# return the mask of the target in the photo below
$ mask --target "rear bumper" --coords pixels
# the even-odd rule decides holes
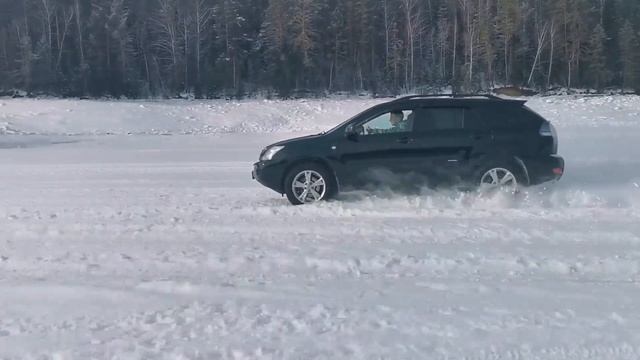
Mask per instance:
[[[562,157],[555,155],[549,155],[544,157],[527,159],[524,161],[528,172],[530,185],[536,185],[552,181],[557,181],[563,176],[565,168],[565,162]]]
[[[285,193],[284,192],[283,185],[283,179],[285,168],[285,164],[281,163],[260,162],[253,164],[252,178],[257,181],[264,186],[269,188],[281,194]]]

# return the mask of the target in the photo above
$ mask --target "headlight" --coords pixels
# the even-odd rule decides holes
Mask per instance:
[[[262,161],[270,161],[277,153],[283,149],[284,149],[284,146],[274,146],[267,148],[263,153],[260,159]]]

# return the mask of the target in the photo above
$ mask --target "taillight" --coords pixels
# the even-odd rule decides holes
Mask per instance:
[[[554,137],[556,136],[556,132],[554,127],[550,122],[546,121],[544,121],[539,131],[540,135],[543,136],[550,136]]]
[[[552,143],[551,154],[557,154],[558,148],[558,139],[557,132],[555,128],[551,123],[547,121],[543,121],[543,122],[540,128],[539,133],[542,137],[551,137],[552,139]]]

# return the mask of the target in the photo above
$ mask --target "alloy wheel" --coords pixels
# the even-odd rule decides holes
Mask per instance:
[[[518,189],[518,184],[516,176],[509,170],[504,168],[494,168],[487,171],[482,177],[480,183],[480,190],[484,192],[490,192],[503,191],[509,193],[516,193]]]
[[[320,201],[325,197],[327,189],[326,182],[320,173],[312,170],[304,170],[299,173],[293,178],[292,185],[292,191],[297,200],[303,203],[312,203]]]

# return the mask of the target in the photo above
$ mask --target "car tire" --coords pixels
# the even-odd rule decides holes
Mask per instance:
[[[480,193],[487,194],[491,194],[502,191],[502,192],[516,194],[520,191],[521,187],[526,185],[525,177],[522,170],[517,166],[509,164],[503,164],[497,163],[482,168],[475,176],[475,185]]]
[[[285,193],[290,203],[294,205],[298,205],[309,204],[330,199],[337,193],[337,187],[335,178],[332,173],[325,166],[315,163],[305,163],[293,167],[286,175],[284,183]]]

